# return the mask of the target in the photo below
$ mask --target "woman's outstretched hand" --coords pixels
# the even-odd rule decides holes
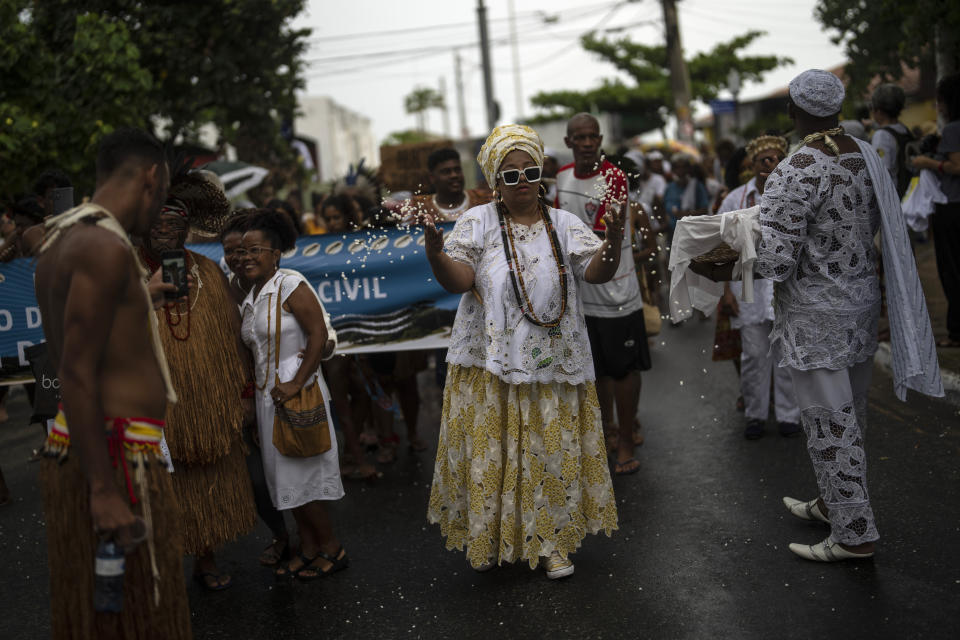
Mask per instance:
[[[424,227],[425,245],[425,250],[428,258],[435,257],[441,253],[443,249],[443,233],[442,229],[437,228],[433,215],[427,212],[420,212],[416,218],[416,223]]]
[[[605,238],[609,245],[615,247],[619,247],[622,242],[624,234],[624,227],[629,204],[626,200],[623,202],[612,202],[606,209],[603,219],[606,229],[605,234]]]

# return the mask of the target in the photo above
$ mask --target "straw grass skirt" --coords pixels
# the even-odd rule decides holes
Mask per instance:
[[[100,640],[105,638],[146,640],[150,639],[179,640],[191,638],[190,617],[182,566],[183,551],[179,513],[170,478],[162,459],[150,456],[151,461],[145,468],[145,482],[149,492],[149,502],[145,501],[141,483],[131,483],[139,502],[132,507],[134,514],[146,518],[145,505],[149,504],[153,543],[159,578],[155,583],[148,542],[144,542],[131,554],[126,556],[123,609],[122,613],[95,613],[93,607],[94,579],[94,559],[97,541],[90,514],[88,485],[80,466],[79,456],[73,450],[61,465],[53,458],[42,459],[40,473],[45,507],[49,570],[52,637],[56,639]],[[122,496],[128,493],[122,464],[117,466],[115,479]],[[128,456],[128,467],[132,476],[136,475],[135,462]]]
[[[586,535],[603,531],[609,536],[617,527],[617,511],[607,461],[595,384],[533,383],[510,385],[484,369],[450,364],[445,388],[439,443],[428,510],[428,521],[439,524],[448,549],[466,550],[468,560],[474,568],[489,562],[503,563],[524,560],[534,569],[539,558],[557,550],[563,558],[577,549]]]
[[[175,468],[172,478],[176,496],[181,507],[181,522],[185,552],[194,555],[210,551],[252,530],[256,523],[256,513],[251,484],[242,443],[238,437],[230,452],[209,464],[191,466],[174,462]]]

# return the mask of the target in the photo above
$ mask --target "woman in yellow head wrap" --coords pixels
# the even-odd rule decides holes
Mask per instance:
[[[537,132],[523,125],[505,125],[492,131],[477,158],[496,200],[465,212],[445,241],[428,216],[424,218],[427,255],[437,280],[450,292],[463,293],[451,335],[439,444],[427,518],[440,526],[449,548],[466,549],[468,561],[479,571],[504,562],[526,561],[534,569],[539,562],[553,579],[574,573],[570,557],[587,534],[617,529],[616,507],[606,458],[591,354],[580,301],[580,282],[602,283],[612,278],[618,268],[624,218],[623,206],[606,215],[606,239],[602,241],[574,214],[549,207],[541,195],[543,145]]]

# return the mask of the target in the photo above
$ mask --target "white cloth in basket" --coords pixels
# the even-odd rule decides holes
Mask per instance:
[[[690,216],[680,219],[674,233],[669,265],[671,271],[670,304],[670,313],[672,322],[679,322],[691,316],[694,308],[710,316],[723,293],[723,284],[709,280],[690,271],[688,267],[693,258],[709,252],[724,242],[741,255],[732,272],[734,279],[743,279],[743,301],[753,303],[753,265],[757,257],[756,248],[760,236],[759,221],[759,206],[716,215]]]

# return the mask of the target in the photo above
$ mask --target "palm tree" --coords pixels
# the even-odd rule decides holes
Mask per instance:
[[[427,121],[427,111],[434,108],[441,109],[445,109],[445,103],[444,96],[432,88],[426,87],[418,87],[405,97],[405,109],[407,113],[415,115],[417,119],[417,128],[421,131],[426,131]]]

